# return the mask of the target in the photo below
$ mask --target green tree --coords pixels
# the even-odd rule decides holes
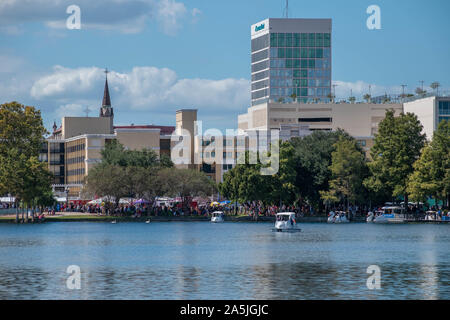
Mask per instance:
[[[43,125],[40,111],[30,106],[25,106],[17,102],[0,104],[0,194],[10,193],[16,197],[16,209],[21,201],[26,201],[28,205],[34,206],[34,199],[39,197],[50,190],[50,174],[44,164],[39,163],[38,159],[39,151],[44,140],[44,136],[47,132]],[[16,211],[16,219],[18,222],[19,213],[18,208]]]
[[[363,181],[367,176],[367,168],[364,153],[354,139],[347,139],[340,137],[338,141],[334,145],[335,151],[332,152],[332,159],[330,167],[331,173],[331,179],[329,182],[329,190],[320,192],[323,200],[327,202],[337,199],[342,201],[346,201],[348,211],[349,202],[354,203],[359,200],[360,202],[364,195],[364,190]]]
[[[160,192],[165,195],[170,196],[180,196],[183,200],[183,207],[187,207],[189,198],[197,196],[208,196],[214,193],[217,189],[217,187],[213,181],[206,175],[202,172],[196,170],[188,169],[164,168],[158,172],[158,177],[160,188]]]
[[[5,156],[7,151],[13,149],[17,149],[20,154],[24,154],[28,157],[33,156],[38,156],[41,146],[44,141],[44,136],[47,132],[43,124],[40,111],[31,106],[25,106],[17,102],[0,104],[0,156]]]
[[[417,201],[417,202],[421,201],[425,202],[427,200],[427,196],[436,196],[439,189],[439,185],[435,179],[434,170],[433,158],[432,153],[432,149],[431,145],[428,145],[423,148],[420,158],[413,164],[414,172],[410,176],[408,182],[407,191],[412,200]]]
[[[437,130],[434,132],[433,137],[431,142],[433,166],[433,173],[435,181],[439,186],[439,192],[437,196],[443,200],[446,200],[448,206],[450,207],[450,120],[444,120],[439,123]]]
[[[409,176],[413,171],[413,164],[419,157],[425,142],[425,135],[421,133],[423,127],[418,120],[416,115],[410,113],[402,114],[395,118],[393,110],[388,110],[384,119],[380,122],[378,132],[375,136],[374,144],[371,150],[372,161],[368,163],[371,175],[364,182],[365,186],[374,192],[386,194],[392,197],[404,196],[406,206],[408,202],[408,196],[406,190]]]
[[[315,131],[312,134],[302,138],[294,138],[290,141],[294,148],[294,157],[296,176],[296,180],[295,184],[300,202],[305,202],[319,209],[321,208],[322,203],[319,191],[328,189],[328,183],[331,177],[331,172],[330,168],[332,157],[332,153],[335,149],[334,144],[342,137],[346,139],[352,139],[344,130],[340,130],[327,132],[321,131]]]

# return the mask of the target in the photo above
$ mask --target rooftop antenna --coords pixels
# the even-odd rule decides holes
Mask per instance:
[[[286,0],[285,11],[284,9],[285,13],[285,17],[288,18],[288,12],[289,8],[288,7],[289,2],[290,1]]]
[[[86,108],[84,110],[85,114],[86,112],[86,117],[89,117],[90,108],[89,110],[88,106],[86,106]]]
[[[402,94],[401,98],[402,96],[402,102],[405,96],[405,87],[407,87],[407,85],[403,84],[401,85],[402,89]]]

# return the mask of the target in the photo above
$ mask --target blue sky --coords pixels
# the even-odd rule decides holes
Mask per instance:
[[[104,75],[101,69],[108,67],[112,100],[117,124],[155,124],[174,125],[175,111],[180,108],[197,108],[204,127],[233,128],[237,127],[237,114],[245,112],[249,104],[250,54],[250,25],[268,17],[282,17],[285,2],[281,0],[226,0],[108,0],[1,0],[0,5],[0,102],[15,100],[42,108],[45,125],[49,128],[55,119],[59,124],[61,115],[83,115],[86,107],[91,109],[90,116],[97,115],[103,92]],[[348,97],[352,88],[357,97],[367,92],[370,83],[373,94],[400,93],[400,84],[407,84],[412,93],[422,79],[426,85],[438,80],[447,91],[450,87],[450,63],[449,58],[450,2],[446,0],[415,1],[411,0],[382,1],[348,0],[305,1],[291,0],[289,4],[289,16],[297,18],[333,18],[333,79],[338,97]],[[81,9],[81,30],[65,29],[66,7],[76,3]],[[368,30],[366,8],[374,3],[381,8],[381,30]]]

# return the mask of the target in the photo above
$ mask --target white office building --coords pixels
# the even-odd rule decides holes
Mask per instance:
[[[251,26],[251,106],[257,105],[266,102],[291,102],[295,100],[302,102],[325,102],[330,100],[332,72],[332,50],[331,39],[332,23],[331,19],[303,19],[269,18]]]

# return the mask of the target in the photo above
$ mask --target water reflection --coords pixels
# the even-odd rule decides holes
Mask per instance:
[[[450,256],[447,244],[450,239],[447,226],[383,226],[353,225],[336,227],[322,224],[304,225],[304,232],[297,234],[278,234],[269,232],[270,225],[258,224],[225,224],[218,226],[203,223],[181,224],[155,224],[151,226],[128,224],[122,226],[59,223],[45,228],[12,229],[0,226],[0,299],[450,299]],[[66,286],[66,267],[72,263],[81,266],[81,290],[69,290]],[[376,263],[381,269],[381,290],[370,290],[366,287],[367,267]]]

